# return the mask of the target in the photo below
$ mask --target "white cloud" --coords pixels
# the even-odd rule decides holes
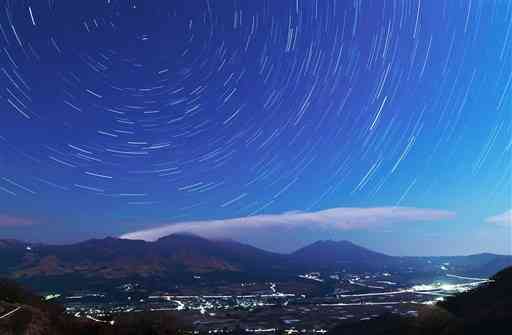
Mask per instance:
[[[329,229],[348,230],[370,228],[393,223],[446,220],[453,219],[456,214],[451,211],[403,207],[344,208],[340,207],[314,212],[288,212],[281,214],[258,215],[254,216],[217,220],[212,220],[180,222],[163,225],[159,227],[132,232],[122,235],[121,238],[153,241],[161,237],[175,233],[187,232],[207,237],[231,237],[247,230],[257,230],[261,228],[278,228],[309,227]]]
[[[500,225],[512,225],[512,209],[509,210],[504,212],[500,214],[493,216],[490,217],[485,220],[488,224],[489,223]]]

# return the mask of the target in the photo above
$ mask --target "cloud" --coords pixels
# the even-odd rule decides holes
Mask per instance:
[[[500,214],[493,216],[490,217],[485,220],[485,222],[500,225],[512,225],[512,209],[509,210],[504,212]]]
[[[154,228],[132,232],[122,235],[121,238],[153,241],[161,237],[175,233],[186,232],[208,237],[229,237],[250,230],[277,228],[309,227],[329,229],[347,230],[371,228],[393,223],[446,220],[454,218],[456,214],[450,211],[404,207],[344,208],[340,207],[314,212],[299,212],[295,211],[278,214],[260,215],[228,219],[180,222],[164,225]]]
[[[35,224],[35,222],[31,219],[14,216],[6,215],[4,214],[0,214],[0,227],[14,227],[25,226]]]

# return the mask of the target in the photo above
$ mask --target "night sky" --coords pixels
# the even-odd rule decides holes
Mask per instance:
[[[0,237],[56,243],[65,243],[109,235],[152,240],[170,232],[187,231],[215,238],[233,238],[272,250],[287,251],[318,239],[347,239],[379,251],[400,255],[459,254],[485,251],[511,253],[512,219],[512,1],[273,1],[244,1],[0,0]]]

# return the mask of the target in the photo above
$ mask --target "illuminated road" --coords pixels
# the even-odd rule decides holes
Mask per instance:
[[[338,306],[360,306],[379,305],[397,305],[401,304],[412,303],[413,302],[361,302],[359,303],[343,303],[323,304],[319,304],[319,306],[333,307]]]
[[[86,318],[96,322],[103,323],[108,323],[106,324],[114,325],[115,321],[114,320],[108,321],[98,319],[90,315],[87,315]]]
[[[491,280],[480,278],[464,277],[455,275],[451,275],[447,274],[448,277],[450,277],[468,280],[475,280],[477,281],[461,284],[438,284],[428,285],[424,284],[420,285],[416,285],[411,288],[393,291],[383,292],[369,293],[359,294],[337,295],[341,298],[362,297],[381,296],[394,295],[408,293],[422,294],[444,296],[451,291],[462,292],[479,285],[490,281]]]
[[[450,274],[446,274],[447,277],[458,278],[458,279],[473,280],[485,282],[487,282],[492,281],[487,278],[482,278],[468,277],[456,275]]]
[[[6,318],[13,314],[22,308],[20,307],[18,307],[13,310],[1,316],[0,315],[0,319]]]

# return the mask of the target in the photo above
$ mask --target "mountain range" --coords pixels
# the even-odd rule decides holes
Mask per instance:
[[[16,279],[31,284],[42,284],[48,281],[74,283],[107,280],[125,280],[134,278],[163,279],[173,282],[187,281],[196,276],[210,277],[224,280],[246,278],[259,279],[291,276],[310,271],[386,271],[439,274],[449,271],[456,274],[488,276],[507,266],[512,265],[512,256],[498,255],[488,253],[465,256],[427,257],[402,257],[392,256],[370,250],[347,241],[318,241],[289,254],[280,254],[267,251],[245,244],[230,240],[211,240],[188,234],[173,234],[152,242],[114,238],[94,239],[74,244],[60,245],[33,244],[15,240],[0,240],[0,275]],[[76,280],[70,281],[70,276]]]

